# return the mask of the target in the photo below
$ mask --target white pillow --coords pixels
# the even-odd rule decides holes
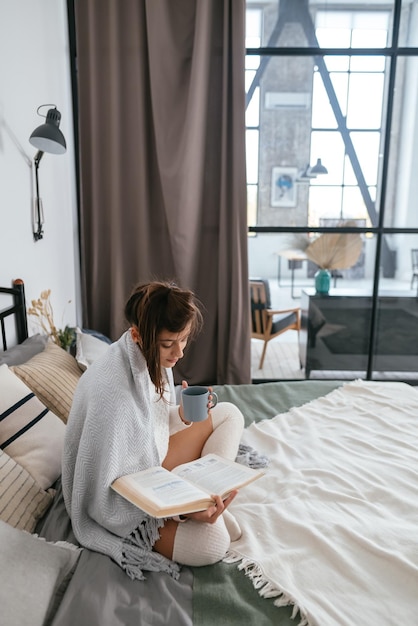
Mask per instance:
[[[1,623],[10,626],[47,626],[51,623],[67,586],[72,576],[82,549],[65,542],[52,543],[22,530],[15,529],[0,520],[0,593]]]
[[[108,348],[109,344],[93,335],[93,334],[82,332],[78,327],[76,330],[76,360],[79,367],[84,371],[92,364],[94,360],[101,356]]]
[[[57,479],[61,474],[61,461],[65,429],[64,423],[54,414],[46,408],[25,383],[20,380],[5,364],[0,366],[0,447],[20,465],[26,469],[43,490],[47,490]]]

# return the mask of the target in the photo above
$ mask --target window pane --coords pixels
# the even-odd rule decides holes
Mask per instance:
[[[347,28],[320,28],[316,27],[316,34],[320,47],[325,48],[350,48],[351,31]]]
[[[376,28],[375,30],[370,27],[362,30],[360,29],[354,29],[352,33],[352,48],[382,48],[387,46],[387,21],[386,16],[381,16],[380,22],[385,22],[385,29],[380,29]],[[373,15],[373,20],[376,19],[376,15]]]
[[[314,80],[312,104],[312,126],[322,128],[337,128],[337,123],[336,118],[321,76],[319,72],[315,72],[314,76]],[[347,74],[340,74],[332,73],[330,76],[338,102],[343,114],[345,114],[346,108],[348,80]]]
[[[326,55],[324,58],[328,71],[332,71],[347,72],[349,68],[350,56],[341,56],[337,55],[333,56]]]
[[[351,71],[362,72],[384,72],[385,68],[386,61],[384,56],[362,56],[354,56],[350,57],[350,67]]]
[[[258,48],[261,44],[261,26],[262,12],[257,9],[247,9],[246,14],[246,43],[245,41],[246,48]],[[255,55],[247,55],[245,61],[245,66],[247,70],[253,69],[253,70],[257,69],[260,63],[260,57]]]
[[[259,47],[260,43],[261,25],[262,15],[262,11],[258,9],[247,8],[246,13],[246,47]],[[258,46],[256,43],[258,39]]]
[[[259,107],[260,103],[259,101],[260,93],[258,86],[254,91],[254,92],[246,110],[246,126],[259,126],[259,115],[260,111]]]
[[[340,133],[336,131],[330,132],[326,132],[314,131],[311,136],[311,155],[310,162],[312,166],[316,163],[318,158],[321,158],[323,165],[328,169],[328,174],[319,175],[311,181],[311,186],[322,185],[341,185],[343,176],[344,152],[344,145]]]
[[[320,10],[316,16],[316,33],[320,47],[339,48],[346,47],[350,47],[351,37],[351,24],[350,13],[342,11],[337,12],[333,11],[326,11]]]
[[[349,95],[347,117],[347,126],[350,128],[380,128],[381,124],[382,105],[383,97],[383,84],[384,78],[383,74],[351,74],[349,85]]]
[[[342,198],[342,187],[333,187],[311,186],[309,194],[309,226],[314,227],[319,225],[321,218],[338,219],[342,217],[342,206],[341,202]]]
[[[286,47],[304,47],[313,45],[316,36],[321,47],[343,48],[356,47],[385,47],[391,44],[389,26],[393,20],[394,1],[385,0],[384,9],[368,10],[355,10],[361,5],[356,2],[350,10],[317,9],[319,2],[298,2],[296,7],[296,1],[280,2],[276,0],[265,0],[261,3],[247,0],[247,13],[252,13],[247,18],[247,48],[251,39],[256,42],[260,31],[261,46]],[[412,40],[413,32],[413,25],[411,18],[412,9],[408,1],[402,9],[402,20],[407,28],[401,32],[405,39]],[[258,47],[258,43],[253,43],[250,47]],[[363,3],[362,7],[371,3]],[[280,28],[275,30],[278,23]],[[410,42],[408,45],[417,45]],[[308,31],[311,24],[312,30]]]
[[[251,70],[247,70],[246,72],[245,70],[245,85],[246,93],[248,93],[250,87],[255,77],[256,72]]]
[[[359,188],[357,187],[343,187],[342,204],[342,217],[345,219],[361,219],[365,220],[364,225],[371,225],[365,203]]]
[[[246,130],[246,163],[247,183],[258,183],[258,157],[259,145],[258,147],[259,132],[256,130]]]
[[[345,117],[346,113],[347,107],[348,87],[349,84],[348,79],[348,73],[334,73],[336,72],[330,74],[330,76],[341,112]]]
[[[354,33],[359,33],[363,32],[370,33],[370,38],[374,37],[373,33],[375,32],[379,33],[388,29],[389,25],[389,18],[390,14],[389,11],[378,10],[374,11],[351,11],[351,25]],[[373,43],[370,47],[376,47],[377,43]],[[392,4],[394,3],[388,2],[388,7]],[[377,47],[384,47],[384,43]],[[362,43],[361,47],[367,47]]]
[[[314,77],[312,107],[312,127],[332,128],[336,128],[336,121],[321,77],[318,72],[315,72]]]
[[[257,70],[260,64],[260,56],[256,55],[246,55],[245,62],[245,66],[246,70]]]
[[[252,226],[256,225],[257,221],[257,197],[258,189],[257,185],[247,185],[247,212],[248,226]]]
[[[316,31],[318,40],[321,47],[344,48],[379,48],[388,46],[388,36],[387,32],[389,25],[390,11],[325,11],[321,10],[317,12],[316,21]]]
[[[352,132],[350,134],[356,154],[360,164],[361,169],[367,185],[376,185],[378,172],[379,158],[379,151],[380,135],[376,131],[375,133],[369,132],[358,133]],[[358,184],[357,179],[355,184]]]

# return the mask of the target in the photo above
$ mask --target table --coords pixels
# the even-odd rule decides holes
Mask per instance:
[[[308,258],[304,252],[300,250],[294,249],[289,249],[285,250],[281,250],[277,252],[278,258],[278,282],[279,286],[282,286],[281,281],[281,258],[285,258],[288,262],[288,266],[291,271],[291,298],[294,299],[297,297],[294,294],[294,275],[295,269],[299,269],[304,261],[308,261]],[[312,285],[312,281],[309,285]],[[302,286],[308,286],[307,284]]]
[[[313,288],[301,291],[301,326],[299,346],[299,357],[308,379],[312,370],[354,371],[365,372],[368,366],[368,360],[372,306],[372,297],[371,292],[356,290],[331,289],[328,295],[317,294]],[[384,291],[379,293],[373,363],[373,372],[418,372],[418,299],[409,292]]]

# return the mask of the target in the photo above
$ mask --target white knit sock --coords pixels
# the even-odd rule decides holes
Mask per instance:
[[[221,402],[211,410],[213,428],[213,432],[208,438],[202,450],[202,456],[211,453],[215,453],[224,458],[235,460],[244,427],[244,418],[241,412],[234,404],[227,402]],[[218,520],[215,525],[203,524],[199,524],[199,526],[209,526],[216,527],[220,520],[227,531],[227,540],[235,541],[241,536],[241,530],[239,525],[234,516],[226,509],[223,514]],[[183,528],[192,525],[192,520],[184,524],[180,524],[176,534],[174,546],[175,551],[187,554],[193,549],[191,539],[186,539],[186,532]],[[173,552],[173,559],[181,563],[188,564],[174,557]],[[214,562],[219,561],[222,557],[217,556]],[[222,543],[219,547],[220,551],[224,549]],[[201,540],[196,537],[198,543]]]
[[[202,456],[211,453],[215,453],[224,458],[235,460],[238,451],[238,447],[241,439],[244,426],[244,418],[240,410],[234,404],[227,402],[221,402],[211,410],[213,428],[213,432],[208,438],[202,450]]]
[[[192,520],[178,524],[173,547],[173,560],[183,565],[196,566],[202,566],[214,564],[219,561],[225,556],[230,544],[230,536],[227,530],[222,516],[220,516],[214,524],[202,523]]]

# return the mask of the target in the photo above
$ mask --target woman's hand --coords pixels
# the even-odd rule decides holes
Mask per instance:
[[[212,524],[216,522],[219,517],[234,499],[238,492],[236,489],[229,494],[227,498],[223,501],[221,497],[216,495],[210,496],[214,499],[214,504],[204,511],[188,514],[186,517],[193,520],[204,523],[208,523]]]
[[[213,401],[212,403],[213,398],[211,394],[212,394],[212,387],[208,387],[209,394],[208,397],[208,417],[210,414],[210,409],[213,408]]]

